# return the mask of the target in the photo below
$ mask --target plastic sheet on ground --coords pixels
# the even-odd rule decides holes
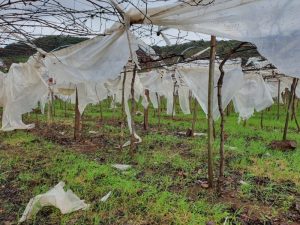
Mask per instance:
[[[80,200],[80,198],[75,195],[71,190],[66,191],[62,188],[65,186],[65,183],[61,181],[53,188],[47,192],[43,194],[38,195],[31,199],[27,205],[25,210],[20,220],[19,221],[20,223],[25,221],[25,220],[33,218],[37,213],[41,209],[46,206],[53,206],[59,209],[60,209],[61,213],[64,214],[70,213],[81,209],[84,210],[88,209],[89,205],[84,202],[84,200]]]
[[[124,164],[114,164],[111,166],[119,170],[124,171],[129,169],[133,166],[125,164]]]

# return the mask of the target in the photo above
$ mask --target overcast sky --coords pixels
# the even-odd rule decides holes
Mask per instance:
[[[174,29],[170,29],[163,32],[172,44],[177,44],[181,43],[195,40],[195,41],[203,39],[208,41],[210,37],[207,35],[189,32],[181,31]],[[137,30],[135,34],[139,37],[146,43],[150,45],[156,45],[163,46],[167,44],[162,37],[156,35],[158,28],[155,26],[150,29],[150,26],[143,26],[143,28]],[[84,23],[88,27],[95,33],[100,34],[104,33],[105,29],[109,28],[114,22],[107,22],[103,23],[98,17],[92,18],[94,19],[88,18]],[[64,33],[45,27],[32,27],[34,26],[24,28],[25,31],[30,33],[37,37],[47,35],[60,35],[64,34]],[[91,8],[87,1],[83,0],[60,0],[59,2],[66,7],[73,9],[79,10],[96,9],[93,7]],[[147,1],[147,7],[158,7],[170,4],[178,1],[176,0],[169,0],[167,1]],[[132,3],[142,9],[146,6],[144,2],[140,0],[131,0],[130,3],[124,3],[120,6],[127,10],[132,7]],[[0,39],[1,41],[0,43],[2,46],[12,42],[11,40],[4,35],[1,35]],[[44,0],[34,3],[38,6],[37,8],[43,8],[46,1]],[[22,3],[17,6],[21,9],[25,7],[31,7],[29,6],[24,6]],[[101,4],[105,7],[109,6],[106,2]],[[50,20],[56,20],[53,18],[46,18]],[[4,12],[0,13],[5,16]],[[22,22],[25,24],[29,22]],[[113,19],[116,20],[116,18]],[[149,31],[152,30],[152,32]]]

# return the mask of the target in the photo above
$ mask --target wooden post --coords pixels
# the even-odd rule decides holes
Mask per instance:
[[[100,119],[102,122],[103,118],[103,113],[101,101],[99,101],[99,105],[100,115]]]
[[[292,119],[294,119],[297,127],[297,132],[300,132],[300,128],[297,118],[296,110],[297,104],[296,90],[298,83],[299,79],[297,79],[296,82],[294,89],[293,101],[292,110]]]
[[[158,95],[158,93],[156,93],[157,100],[158,104],[157,114],[158,118],[158,130],[160,130],[160,121],[161,107],[161,103],[160,99]]]
[[[130,141],[130,150],[131,154],[134,154],[135,152],[135,135],[134,137],[135,131],[134,114],[135,107],[134,88],[135,79],[137,67],[138,66],[134,65],[133,76],[132,75],[131,88],[131,98],[131,125],[132,131]]]
[[[261,118],[260,123],[261,129],[263,129],[263,109],[261,112],[261,117],[260,120]]]
[[[81,117],[78,105],[79,104],[78,101],[78,91],[76,86],[76,91],[75,108],[75,113],[74,130],[74,139],[77,140],[80,138],[81,134]]]
[[[51,95],[52,91],[49,87],[49,98],[47,110],[47,122],[48,128],[52,123],[53,122],[52,115],[52,96],[51,98],[52,94]]]
[[[194,136],[195,131],[195,127],[197,116],[197,100],[198,99],[194,98],[194,106],[193,113],[192,128],[192,136]]]
[[[216,38],[215,36],[211,36],[211,40],[210,45],[211,45],[210,54],[209,70],[208,89],[208,185],[211,189],[213,186],[213,181],[214,177],[213,172],[213,121],[212,113],[213,109],[213,103],[214,83],[214,69],[215,65],[216,47]]]
[[[295,78],[294,77],[293,82],[291,86],[291,92],[289,98],[287,111],[286,116],[285,126],[284,128],[283,139],[284,141],[287,140],[287,133],[289,121],[289,118],[291,113],[292,107],[292,103],[293,97],[295,93],[295,88],[297,84],[297,79]]]
[[[125,89],[126,75],[126,67],[124,67],[124,73],[122,85],[122,118],[124,121],[124,109],[125,99],[124,101],[125,95],[124,97]]]
[[[280,89],[280,82],[281,82],[279,78],[278,80],[278,86],[277,101],[277,120],[279,120],[280,114],[280,94],[281,96]]]
[[[148,104],[147,108],[144,108],[144,122],[143,126],[144,130],[148,130],[149,118],[148,119],[149,115],[149,104]],[[145,91],[145,95],[147,98],[148,103],[151,103],[150,102],[149,91],[147,88]]]
[[[54,94],[55,93],[51,92],[51,96],[52,108],[52,112],[53,118],[56,114],[55,107],[55,103]]]
[[[121,105],[122,109],[120,110],[122,110],[121,115],[121,121],[120,125],[121,127],[120,144],[122,150],[122,144],[124,140],[124,132],[125,116],[125,112],[124,114],[125,108],[125,91],[126,75],[126,66],[124,66],[124,72],[122,84],[122,100]],[[128,102],[127,103],[128,105]]]
[[[64,104],[64,117],[67,117],[67,101],[65,101]]]
[[[176,104],[176,98],[175,94],[176,86],[176,82],[174,83],[173,92],[173,99],[172,114],[172,119],[174,119],[175,108]]]

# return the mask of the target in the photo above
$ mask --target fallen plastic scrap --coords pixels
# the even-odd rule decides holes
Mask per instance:
[[[203,136],[207,136],[207,134],[205,133],[194,133],[193,136],[199,136],[199,137]],[[177,132],[178,135],[187,136],[187,132]]]
[[[97,134],[99,132],[95,131],[89,131],[89,134]]]
[[[131,165],[121,164],[114,164],[111,166],[122,171],[129,170],[127,169],[131,168]]]
[[[207,134],[205,133],[194,133],[194,136],[207,136]]]
[[[140,111],[136,111],[136,115],[139,116],[143,116],[144,114]]]
[[[133,143],[138,144],[142,142],[142,139],[136,134],[134,134],[134,135],[137,140],[137,141]],[[131,142],[130,140],[128,141],[122,145],[123,148],[129,146],[130,146]]]
[[[110,196],[112,192],[110,190],[107,194],[100,199],[101,202],[106,202],[107,200]]]
[[[65,186],[65,183],[61,181],[53,188],[47,192],[43,194],[38,195],[33,198],[31,198],[25,209],[21,218],[18,223],[21,223],[28,219],[32,218],[40,210],[45,206],[53,206],[59,208],[62,214],[72,213],[70,212],[76,211],[81,209],[84,210],[88,209],[89,205],[87,204],[73,193],[70,189],[66,191],[62,188]]]

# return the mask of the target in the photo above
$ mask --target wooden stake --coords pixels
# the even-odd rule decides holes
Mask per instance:
[[[295,88],[297,84],[297,79],[295,78],[294,77],[293,82],[291,86],[291,91],[288,103],[288,106],[286,115],[286,119],[285,124],[283,136],[283,141],[287,140],[287,133],[289,121],[290,113],[291,115],[292,106],[292,102],[295,92]]]
[[[292,116],[292,119],[294,119],[297,127],[297,131],[300,132],[300,128],[297,118],[296,109],[297,105],[296,90],[298,83],[299,79],[297,79],[294,91],[293,100]]]
[[[215,65],[216,47],[216,38],[215,36],[211,36],[211,40],[210,45],[211,45],[210,54],[209,70],[208,91],[208,185],[211,189],[213,186],[213,181],[214,177],[213,172],[213,121],[212,113],[213,109],[213,103],[214,83],[214,69]]]
[[[134,91],[134,86],[136,73],[137,67],[138,66],[134,65],[133,76],[132,75],[131,88],[131,95],[132,99],[131,100],[131,125],[132,131],[130,141],[130,151],[132,156],[134,154],[136,149],[135,142],[136,141],[134,136],[135,132],[134,113],[135,106]]]
[[[64,117],[67,117],[67,101],[65,101],[64,104]]]
[[[192,136],[194,136],[195,131],[195,127],[197,116],[197,101],[195,97],[194,100],[194,106],[193,113],[192,128]]]
[[[158,118],[158,130],[160,130],[160,121],[161,107],[161,103],[160,99],[158,95],[158,93],[156,93],[157,100],[158,104],[157,114]]]
[[[279,120],[280,114],[280,94],[281,96],[280,89],[280,82],[281,82],[279,78],[278,80],[278,86],[277,101],[277,120]]]
[[[264,113],[263,115],[263,109],[261,112],[261,117],[260,124],[262,130],[263,128],[263,117]]]
[[[50,88],[49,90],[49,98],[47,112],[47,120],[48,128],[52,123],[53,122],[52,115],[52,99],[51,94],[52,92]]]
[[[145,107],[144,110],[144,125],[143,123],[144,130],[148,130],[149,118],[148,119],[149,115],[148,116],[149,112],[149,104],[146,109]],[[149,91],[147,88],[145,91],[145,95],[146,95],[148,103],[150,103]]]
[[[101,101],[99,103],[100,117],[101,122],[103,119],[103,113]]]
[[[51,92],[51,97],[52,107],[51,111],[52,109],[52,113],[53,117],[56,115],[55,104],[54,94],[55,93]]]
[[[174,119],[175,108],[176,102],[175,89],[176,91],[176,82],[174,83],[173,92],[173,99],[172,114],[172,119]]]
[[[78,101],[78,91],[76,86],[76,91],[75,108],[75,113],[74,130],[74,139],[76,140],[80,139],[81,133],[81,117],[78,104],[79,104]]]
[[[122,84],[122,100],[121,104],[122,108],[121,117],[121,128],[120,145],[122,150],[122,145],[124,137],[124,130],[125,118],[126,120],[125,116],[125,112],[124,114],[125,108],[125,91],[126,75],[126,66],[124,66],[124,74]],[[128,105],[128,102],[127,103]]]

